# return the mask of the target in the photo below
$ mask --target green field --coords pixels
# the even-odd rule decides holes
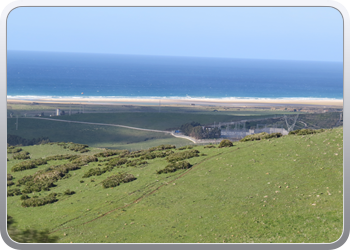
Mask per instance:
[[[18,131],[15,126],[16,118],[8,118],[7,121],[8,134],[20,136],[27,139],[42,137],[48,137],[52,141],[72,142],[86,144],[93,147],[99,147],[115,149],[121,149],[136,150],[160,145],[161,144],[173,144],[178,146],[193,143],[190,141],[185,139],[175,138],[169,134],[143,131],[129,129],[117,127],[94,125],[70,123],[36,119],[30,118],[23,118],[19,119]]]
[[[168,163],[164,157],[147,160],[148,164],[144,166],[116,168],[99,176],[81,178],[89,169],[106,164],[100,156],[98,162],[92,162],[78,170],[70,171],[71,177],[59,180],[51,190],[27,194],[31,197],[35,195],[41,197],[53,192],[62,193],[68,189],[75,191],[72,196],[65,195],[59,196],[57,202],[37,207],[22,207],[19,196],[8,197],[8,212],[17,222],[17,227],[21,229],[33,228],[50,230],[51,234],[59,237],[59,242],[89,243],[95,242],[142,243],[163,243],[181,242],[185,243],[208,242],[215,243],[262,242],[319,242],[334,242],[342,235],[343,225],[343,128],[337,128],[316,134],[303,136],[289,135],[274,139],[249,142],[235,142],[233,147],[225,148],[205,148],[201,146],[193,147],[200,152],[200,156],[185,160],[193,165],[190,169],[164,174],[156,174],[157,170],[163,169]],[[32,159],[60,154],[69,154],[73,152],[56,145],[38,145],[20,148],[29,152]],[[8,172],[14,176],[14,183],[24,176],[33,174],[52,165],[64,164],[69,160],[50,161],[45,165],[19,172],[11,172],[11,167],[22,160],[12,160],[12,154],[8,154]],[[123,170],[135,176],[136,180],[111,188],[104,189],[101,185],[102,180]],[[91,151],[83,154],[94,154],[103,150],[90,148]],[[48,122],[42,129],[49,125],[53,131],[55,122]],[[85,131],[87,135],[81,139],[87,143],[89,133]],[[65,135],[62,131],[57,137]],[[183,150],[173,149],[175,153]]]

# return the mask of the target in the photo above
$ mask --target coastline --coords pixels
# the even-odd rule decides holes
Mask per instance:
[[[7,97],[7,103],[31,103],[36,102],[58,104],[82,104],[89,105],[87,104],[102,105],[121,105],[125,104],[134,105],[140,104],[145,105],[202,105],[233,106],[250,106],[254,105],[263,106],[295,105],[312,106],[332,106],[343,107],[343,99],[317,98],[278,98],[274,99],[268,98],[192,98],[188,97],[184,98],[178,97],[174,98],[154,97],[142,97],[138,98],[118,97],[61,97],[57,98],[49,97],[26,97],[23,96],[19,97]]]

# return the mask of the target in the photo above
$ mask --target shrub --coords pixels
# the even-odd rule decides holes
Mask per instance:
[[[233,143],[229,140],[225,139],[221,141],[218,147],[219,148],[228,147],[232,147],[233,145]]]
[[[162,145],[154,147],[148,149],[149,152],[155,151],[159,151],[169,149],[173,149],[177,148],[173,145],[167,144],[166,145]]]
[[[132,174],[124,173],[118,173],[117,175],[113,175],[102,181],[102,184],[103,188],[115,187],[119,185],[121,184],[119,183],[125,183],[130,182],[136,179]]]
[[[278,138],[282,136],[284,136],[280,133],[273,133],[269,134],[265,132],[263,132],[261,133],[249,135],[240,140],[241,142],[250,141],[260,140],[274,138]]]
[[[30,159],[29,152],[25,151],[22,151],[18,153],[14,153],[13,155],[13,159],[19,159],[17,160],[22,159]]]
[[[9,154],[13,153],[17,153],[23,150],[21,149],[23,148],[16,148],[13,146],[11,146],[7,148],[7,153],[11,153]]]
[[[204,146],[204,148],[217,148],[213,145],[206,145],[208,146]]]
[[[107,165],[110,166],[120,166],[126,163],[127,163],[128,160],[124,158],[115,158],[111,159],[110,161],[108,161]]]
[[[82,177],[83,178],[87,178],[91,176],[98,176],[104,173],[106,171],[102,171],[98,166],[97,168],[93,168],[88,170]]]
[[[175,153],[174,153],[170,155],[166,158],[168,160],[166,161],[173,162],[180,161],[186,159],[188,159],[194,157],[198,157],[199,155],[198,156],[199,151],[197,150],[188,150],[190,151],[186,151]]]
[[[82,166],[87,164],[91,162],[95,162],[98,161],[98,160],[96,156],[80,156],[80,157],[73,160],[72,163],[74,164],[78,164],[78,166]]]
[[[171,163],[169,164],[163,169],[156,171],[157,174],[159,174],[173,172],[177,171],[179,169],[187,169],[192,167],[192,166],[189,162],[185,161],[181,161],[179,162]]]
[[[82,180],[80,180],[80,183],[84,183],[84,181]]]
[[[149,163],[146,161],[144,161],[136,159],[137,160],[128,161],[126,165],[129,167],[134,167],[147,164]]]
[[[45,197],[39,198],[30,198],[23,201],[21,205],[23,206],[21,207],[33,207],[42,206],[48,204],[53,203],[59,200],[56,198],[57,194],[55,193],[51,193]]]
[[[49,156],[44,159],[48,161],[53,160],[61,160],[68,159],[73,160],[79,158],[79,156],[77,155],[71,155],[68,154],[64,155],[59,155]]]
[[[24,194],[20,197],[20,200],[25,200],[30,198],[28,195]]]
[[[7,190],[7,197],[11,196],[15,196],[20,195],[23,193],[19,190],[21,189],[16,188],[15,189],[11,189]]]
[[[106,151],[99,153],[98,153],[93,156],[100,157],[107,157],[115,155],[122,155],[127,154],[130,152],[126,150],[106,150]]]
[[[75,194],[75,191],[70,191],[70,189],[68,189],[64,191],[65,196],[66,195],[70,195]]]
[[[11,186],[15,184],[14,183],[13,181],[7,181],[7,186]]]
[[[13,166],[11,169],[12,172],[22,171],[28,169],[36,168],[37,166],[46,164],[48,162],[44,159],[39,158],[39,159],[30,160],[24,161]]]
[[[326,131],[323,129],[318,130],[308,129],[301,129],[299,130],[291,131],[287,134],[290,135],[301,135],[314,134]]]
[[[87,152],[89,151],[88,146],[88,145],[81,144],[69,142],[70,143],[59,142],[61,143],[57,143],[57,145],[62,146],[64,147],[62,148],[68,149],[72,151],[78,152],[82,153]]]
[[[7,137],[7,141],[9,145],[18,145],[23,146],[36,145],[49,143],[49,141],[50,141],[48,137],[44,137],[29,139],[30,140],[20,137],[21,136],[12,135],[8,134]]]
[[[14,177],[10,174],[7,174],[7,180],[12,180],[13,178]]]

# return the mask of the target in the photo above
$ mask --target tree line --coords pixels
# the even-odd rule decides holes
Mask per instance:
[[[217,128],[207,128],[201,125],[200,123],[196,122],[190,122],[192,123],[188,123],[181,125],[180,129],[182,133],[188,136],[190,136],[197,139],[205,139],[220,138],[221,136],[221,129]]]

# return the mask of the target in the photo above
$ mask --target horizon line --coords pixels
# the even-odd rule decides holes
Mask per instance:
[[[29,50],[23,50],[11,49],[7,49],[6,52],[12,51],[21,52],[34,52],[55,53],[60,53],[81,54],[93,54],[110,55],[114,55],[135,56],[144,56],[165,57],[183,57],[198,58],[202,58],[223,59],[233,59],[254,60],[261,60],[282,61],[299,61],[320,62],[334,62],[341,63],[345,62],[343,60],[339,61],[331,60],[323,60],[301,59],[282,59],[260,58],[254,58],[248,57],[250,58],[234,57],[226,57],[204,56],[196,56],[174,55],[163,55],[141,54],[127,54],[117,53],[95,52],[84,52],[62,51],[51,51]]]

